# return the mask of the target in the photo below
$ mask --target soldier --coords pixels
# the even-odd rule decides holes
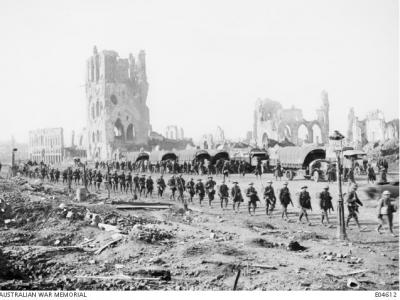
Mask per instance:
[[[129,190],[132,195],[132,178],[131,171],[129,171],[125,177],[126,187],[125,191],[127,194],[128,190]]]
[[[73,172],[71,167],[69,167],[67,173],[67,178],[68,188],[69,192],[71,192],[71,188],[73,176]]]
[[[282,168],[280,163],[278,160],[276,167],[274,168],[274,172],[275,180],[277,180],[279,178],[280,181],[282,177]]]
[[[50,182],[54,182],[54,169],[52,168],[49,173],[50,177]]]
[[[58,183],[59,181],[60,176],[60,172],[58,168],[55,170],[55,182]]]
[[[255,188],[254,187],[252,181],[250,184],[249,182],[249,187],[246,192],[246,196],[249,198],[248,203],[248,212],[250,216],[251,216],[255,215],[255,210],[257,206],[257,201],[260,201]],[[253,211],[253,215],[251,213],[251,207]]]
[[[216,182],[214,181],[212,176],[208,176],[209,180],[206,182],[205,187],[206,189],[209,202],[209,207],[211,207],[211,202],[214,200],[215,190],[214,188],[216,184]]]
[[[134,192],[135,196],[140,189],[139,184],[139,175],[137,172],[133,178]]]
[[[187,182],[186,187],[187,192],[188,190],[189,196],[189,202],[193,202],[193,196],[194,196],[196,192],[195,191],[195,184],[193,180],[193,178],[191,178],[190,181]]]
[[[196,193],[197,194],[199,195],[199,200],[201,207],[202,205],[202,200],[204,199],[205,193],[205,189],[204,184],[203,184],[201,179],[198,179],[198,182],[195,187]]]
[[[177,188],[176,187],[176,180],[174,175],[171,175],[173,176],[169,179],[168,184],[169,188],[170,188],[171,192],[170,201],[171,199],[175,200],[175,193]]]
[[[119,177],[116,170],[115,169],[113,176],[113,191],[115,194],[118,190],[118,185]]]
[[[176,180],[177,187],[179,194],[178,196],[178,200],[182,201],[183,203],[184,199],[185,184],[185,180],[182,178],[182,174],[180,174]]]
[[[110,194],[110,190],[112,189],[112,185],[113,177],[112,175],[108,170],[105,176],[105,183],[108,194],[109,197]]]
[[[147,180],[146,181],[146,187],[147,189],[145,197],[147,197],[147,195],[150,195],[152,197],[153,188],[154,184],[153,179],[152,180],[151,176],[148,176]]]
[[[264,197],[266,205],[266,215],[272,214],[272,212],[274,209],[276,202],[276,198],[274,190],[272,186],[272,181],[270,180],[266,182],[268,184],[265,188],[264,193]]]
[[[312,212],[311,199],[309,192],[307,190],[307,186],[302,186],[301,188],[302,190],[299,195],[300,214],[299,217],[298,222],[301,222],[302,217],[305,216],[306,219],[309,225],[311,225],[311,224],[308,218],[307,210],[310,209]]]
[[[224,180],[229,177],[229,162],[227,161],[225,161],[223,165],[222,171],[223,175],[223,178]]]
[[[218,196],[219,194],[221,207],[224,211],[224,207],[223,204],[225,201],[225,208],[227,208],[229,195],[229,189],[227,185],[226,186],[225,181],[224,179],[219,187],[218,192]]]
[[[243,203],[243,197],[241,193],[240,187],[238,186],[238,182],[234,181],[233,183],[234,185],[231,190],[231,195],[233,202],[233,209],[235,212],[235,213],[239,212],[240,204],[242,201]]]
[[[367,170],[368,178],[368,183],[370,183],[374,184],[374,183],[376,179],[376,175],[374,169],[371,165],[372,164],[368,164]]]
[[[285,215],[285,219],[288,220],[287,207],[290,203],[294,206],[292,201],[291,198],[290,192],[287,186],[288,184],[286,181],[284,184],[284,187],[280,190],[279,197],[282,206],[283,208],[282,217],[283,219]]]
[[[336,180],[335,176],[336,178],[336,169],[334,165],[333,164],[329,164],[328,169],[327,167],[328,183],[334,182]]]
[[[163,193],[166,187],[165,180],[164,182],[163,175],[162,175],[157,179],[156,184],[157,182],[158,197],[161,198],[163,197]]]
[[[360,231],[362,230],[358,221],[358,214],[357,216],[358,210],[358,206],[363,206],[362,202],[360,201],[356,192],[357,190],[357,186],[358,185],[354,184],[351,189],[351,190],[347,195],[346,200],[348,208],[349,214],[346,222],[346,226],[349,227],[349,222],[353,217],[355,221]]]
[[[102,175],[100,171],[98,171],[97,174],[96,180],[97,186],[96,186],[98,191],[100,191],[100,188],[103,177],[102,179]]]
[[[146,178],[144,174],[139,178],[139,193],[141,198],[143,192],[144,195],[145,194],[146,184]]]
[[[330,209],[334,210],[333,208],[332,201],[331,203],[332,198],[328,190],[329,190],[329,185],[327,185],[324,187],[324,191],[322,191],[319,195],[320,200],[319,204],[321,209],[322,216],[321,219],[321,224],[323,224],[324,220],[325,217],[327,221],[327,224],[329,224],[328,212]]]
[[[348,177],[349,182],[348,183],[349,185],[353,185],[356,184],[355,180],[354,167],[353,167],[351,168],[350,168],[347,175]]]
[[[63,184],[67,182],[67,178],[68,176],[67,175],[68,171],[66,168],[62,173],[62,178],[63,178],[62,182]]]
[[[260,178],[261,180],[262,172],[261,160],[258,157],[256,166],[255,170],[255,174],[257,179],[259,175]]]
[[[87,175],[88,187],[91,188],[92,188],[93,174],[91,169],[89,169]]]
[[[125,174],[123,170],[122,172],[119,176],[120,190],[121,192],[125,192],[126,185],[125,180]]]
[[[376,229],[379,234],[381,234],[380,230],[383,226],[385,222],[384,219],[388,220],[387,221],[390,233],[395,237],[397,237],[396,236],[393,231],[393,213],[396,212],[396,207],[393,205],[392,200],[390,197],[390,192],[386,190],[382,193],[382,197],[383,198],[379,199],[377,208],[378,210],[378,218],[380,222],[380,223]]]

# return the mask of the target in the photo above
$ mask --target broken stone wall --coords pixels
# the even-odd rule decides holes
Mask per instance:
[[[145,55],[143,51],[140,52],[136,64],[132,54],[129,55],[129,59],[119,58],[118,53],[114,51],[103,51],[98,53],[96,48],[88,61],[88,74],[86,86],[87,104],[87,153],[89,159],[99,159],[104,160],[113,158],[112,155],[118,150],[124,152],[148,143],[148,139],[151,128],[149,120],[149,110],[146,104],[148,88],[147,77],[145,73]]]

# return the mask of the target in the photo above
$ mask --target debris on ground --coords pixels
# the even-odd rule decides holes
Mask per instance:
[[[307,249],[306,247],[302,246],[296,241],[292,241],[294,240],[290,241],[287,247],[287,250],[292,251],[303,251]]]

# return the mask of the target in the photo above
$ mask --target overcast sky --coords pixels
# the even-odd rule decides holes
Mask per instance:
[[[357,116],[364,117],[368,111],[379,108],[383,111],[387,119],[398,118],[398,2],[393,0],[331,0],[189,1],[132,1],[85,1],[36,1],[1,0],[0,5],[0,97],[2,112],[0,119],[0,140],[9,139],[13,134],[19,142],[27,138],[29,130],[44,127],[63,127],[68,131],[85,127],[85,64],[95,44],[100,49],[116,50],[122,58],[141,49],[146,50],[148,79],[150,85],[147,103],[150,109],[150,120],[154,130],[164,134],[165,125],[176,124],[184,128],[186,136],[197,138],[203,133],[214,132],[219,124],[228,138],[244,137],[246,132],[252,129],[254,104],[257,98],[268,98],[279,101],[286,107],[295,106],[302,108],[305,118],[315,118],[315,110],[321,105],[320,92],[327,89],[331,106],[331,129],[346,131],[348,109],[354,105]]]

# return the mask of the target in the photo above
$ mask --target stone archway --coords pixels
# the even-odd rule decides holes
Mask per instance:
[[[306,125],[302,123],[298,126],[297,133],[298,146],[299,144],[300,146],[308,142],[309,140],[309,131]]]
[[[312,133],[313,143],[319,145],[317,144],[322,144],[323,142],[322,130],[320,125],[316,123],[314,123],[311,128],[312,129]]]

